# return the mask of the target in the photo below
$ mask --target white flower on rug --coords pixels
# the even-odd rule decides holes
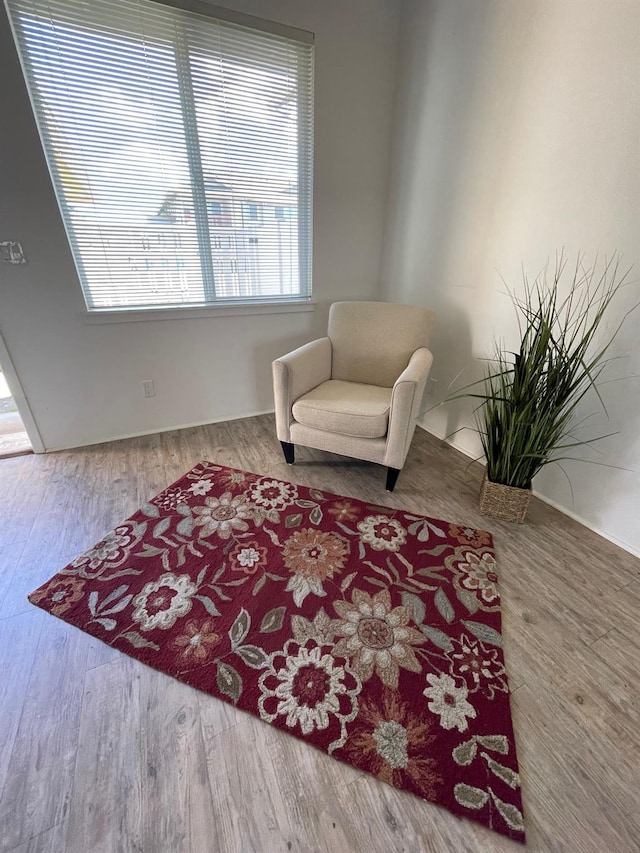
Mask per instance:
[[[467,701],[468,691],[467,686],[457,686],[455,681],[449,674],[442,674],[438,676],[429,673],[426,678],[430,685],[422,692],[425,697],[432,700],[428,704],[428,709],[440,717],[440,724],[444,730],[449,730],[455,728],[460,732],[466,731],[468,727],[467,718],[475,719],[477,715],[475,708]]]
[[[287,507],[297,499],[298,493],[296,486],[292,484],[273,479],[271,480],[262,480],[254,483],[250,489],[250,498],[255,504],[268,509],[281,510]]]
[[[144,527],[131,522],[126,522],[108,534],[92,548],[74,560],[70,565],[70,569],[79,569],[78,574],[82,577],[88,578],[95,577],[101,574],[106,567],[112,568],[121,565],[125,560],[133,548],[140,540]]]
[[[492,699],[496,690],[507,692],[506,674],[497,649],[487,649],[484,644],[463,634],[459,640],[452,639],[454,650],[445,655],[451,662],[450,673],[453,677],[458,676],[464,680],[470,693],[480,690]]]
[[[165,630],[171,628],[178,619],[186,615],[192,609],[192,599],[198,588],[186,574],[178,576],[169,572],[161,576],[158,580],[147,583],[135,597],[132,602],[135,609],[132,617],[134,621],[139,623],[142,630],[147,631],[157,628]]]
[[[473,552],[468,552],[462,561],[457,564],[458,569],[464,573],[461,582],[464,587],[470,590],[477,591],[484,602],[490,604],[500,597],[497,586],[498,578],[496,572],[496,561],[492,553],[485,553],[480,556]]]
[[[188,500],[189,496],[188,492],[178,487],[173,487],[165,490],[152,500],[159,508],[170,511],[176,509],[178,505],[185,504]]]
[[[342,638],[333,647],[333,655],[350,659],[350,665],[363,682],[369,680],[375,672],[384,685],[397,690],[400,667],[413,672],[421,672],[421,667],[412,646],[426,642],[421,632],[408,626],[411,616],[410,610],[403,605],[393,608],[389,592],[385,589],[372,596],[361,590],[355,589],[352,594],[352,603],[341,600],[335,601],[333,605],[341,620],[334,623],[336,635]]]
[[[398,522],[383,515],[367,516],[358,525],[362,541],[370,545],[376,551],[386,550],[396,552],[406,542],[406,531]]]
[[[359,680],[342,665],[338,665],[330,653],[322,654],[319,645],[309,649],[303,645],[292,656],[288,653],[291,645],[298,646],[290,639],[282,652],[276,652],[270,656],[269,667],[258,680],[261,694],[258,704],[261,718],[271,723],[278,717],[285,716],[287,728],[295,728],[297,724],[306,736],[315,730],[324,730],[329,727],[332,716],[337,717],[343,729],[345,723],[355,718],[358,709],[356,697],[362,687]],[[277,701],[275,711],[269,712],[264,704],[274,697]],[[285,665],[280,667],[276,660],[285,656]],[[351,683],[351,688],[347,687],[347,681]]]
[[[232,570],[242,572],[247,575],[251,575],[255,573],[259,567],[267,565],[267,549],[261,546],[255,541],[245,543],[238,543],[229,555],[229,559]]]
[[[206,537],[216,534],[222,539],[229,539],[234,531],[245,532],[248,528],[247,519],[251,519],[252,515],[251,508],[244,493],[233,498],[231,492],[225,492],[220,498],[214,497],[205,498],[205,506],[193,507],[193,512],[197,517],[194,522],[196,527],[201,527],[200,537]]]
[[[207,478],[203,478],[193,483],[188,489],[188,491],[197,496],[203,496],[207,494],[213,487],[213,482]]]

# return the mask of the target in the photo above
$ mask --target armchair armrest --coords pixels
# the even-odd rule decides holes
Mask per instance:
[[[311,342],[273,361],[272,365],[277,436],[280,441],[290,442],[291,408],[296,399],[331,378],[332,346],[329,337],[324,337]]]
[[[433,354],[426,348],[419,348],[412,355],[408,365],[393,385],[387,443],[384,464],[389,467],[402,469],[410,445],[425,386],[433,360]]]

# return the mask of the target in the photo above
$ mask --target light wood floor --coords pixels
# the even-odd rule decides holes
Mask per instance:
[[[285,466],[268,416],[39,456],[0,460],[0,852],[132,853],[318,851],[408,851],[516,851],[515,843],[385,785],[232,708],[148,668],[28,604],[26,594],[202,458],[493,531],[500,569],[507,664],[513,690],[512,705],[522,776],[529,851],[620,853],[640,849],[640,562],[544,504],[534,501],[527,524],[514,526],[484,520],[475,509],[481,469],[419,429],[394,495],[383,492],[384,472],[375,466],[303,449],[294,468]]]

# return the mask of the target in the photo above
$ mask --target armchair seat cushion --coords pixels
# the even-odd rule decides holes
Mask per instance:
[[[387,435],[392,389],[373,385],[337,380],[328,380],[297,399],[291,408],[294,420],[305,426],[349,436],[365,438],[377,438]]]

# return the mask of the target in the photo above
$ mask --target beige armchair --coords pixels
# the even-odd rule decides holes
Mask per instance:
[[[381,464],[387,467],[386,489],[392,492],[409,450],[426,382],[434,358],[427,348],[429,331],[435,318],[433,311],[418,307],[378,302],[338,302],[331,305],[327,336],[307,344],[273,362],[274,391],[277,435],[288,463],[293,465],[295,444],[332,452]]]

